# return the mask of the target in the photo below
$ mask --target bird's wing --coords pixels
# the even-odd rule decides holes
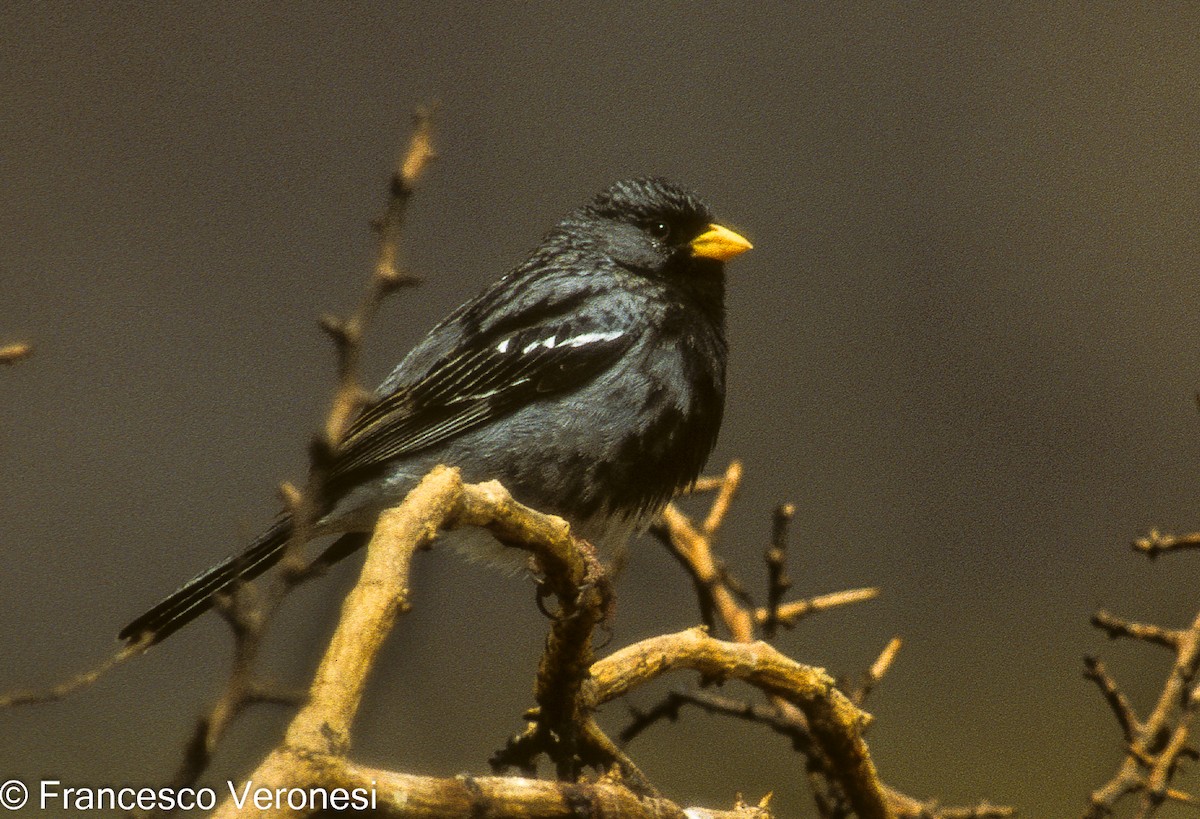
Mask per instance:
[[[591,380],[613,364],[633,343],[633,331],[629,324],[591,321],[576,315],[526,327],[476,336],[468,343],[462,343],[434,363],[424,375],[385,396],[355,419],[334,458],[331,477],[337,479],[416,453],[499,418],[533,402],[567,391]]]

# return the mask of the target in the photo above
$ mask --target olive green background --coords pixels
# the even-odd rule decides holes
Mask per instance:
[[[618,177],[653,172],[688,182],[757,247],[729,267],[730,384],[726,424],[712,466],[743,458],[747,481],[720,548],[761,600],[761,555],[774,503],[795,501],[794,595],[879,584],[881,600],[811,619],[779,642],[796,659],[857,677],[893,635],[906,645],[871,701],[870,742],[885,781],[915,796],[1015,804],[1025,817],[1074,817],[1120,759],[1121,735],[1094,688],[1080,678],[1084,653],[1100,652],[1143,709],[1168,667],[1162,651],[1109,643],[1087,625],[1095,608],[1175,626],[1194,616],[1199,557],[1175,555],[1151,565],[1128,552],[1128,541],[1155,525],[1181,532],[1200,525],[1198,212],[1200,12],[1185,4],[792,4],[6,3],[0,19],[0,341],[31,339],[37,356],[0,374],[0,688],[49,684],[104,657],[120,624],[254,533],[275,512],[278,481],[303,479],[306,442],[328,403],[332,355],[314,319],[353,304],[373,255],[369,230],[414,105],[439,98],[439,161],[412,206],[406,258],[427,280],[383,311],[367,346],[370,380],[380,378],[436,319],[520,259],[557,217]],[[419,559],[412,613],[389,640],[357,727],[355,756],[372,764],[438,774],[487,771],[486,759],[520,724],[545,626],[529,583],[436,551]],[[57,778],[67,785],[158,785],[171,774],[193,720],[215,694],[230,652],[224,626],[212,616],[64,703],[0,714],[0,780]],[[688,712],[678,725],[656,727],[630,749],[651,778],[682,803],[720,806],[773,791],[780,816],[811,816],[800,760],[769,731]],[[610,649],[698,621],[690,585],[658,544],[642,540],[622,581]],[[290,601],[269,652],[278,679],[303,682],[355,570],[350,563]],[[258,709],[230,734],[209,783],[243,775],[279,734],[281,712]],[[603,711],[610,728],[626,720],[621,703]],[[633,696],[644,708],[666,687]]]

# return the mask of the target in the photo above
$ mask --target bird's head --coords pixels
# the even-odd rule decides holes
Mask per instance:
[[[715,222],[712,212],[696,193],[662,178],[625,179],[609,187],[560,223],[559,229],[572,238],[572,243],[585,252],[599,252],[623,269],[686,291],[701,293],[724,292],[724,266],[728,260],[750,249],[750,243],[729,229]]]
[[[606,254],[621,267],[646,276],[674,279],[685,285],[689,278],[721,276],[724,262],[751,248],[751,243],[735,232],[717,223],[707,205],[693,192],[663,178],[638,178],[615,183],[576,213],[571,221],[587,230],[588,236],[601,243]]]

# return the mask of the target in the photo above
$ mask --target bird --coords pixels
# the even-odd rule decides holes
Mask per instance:
[[[573,532],[612,556],[680,490],[695,482],[715,445],[724,412],[727,351],[725,324],[725,263],[753,247],[745,237],[717,222],[707,204],[694,191],[659,176],[618,181],[560,220],[523,262],[444,318],[394,367],[328,454],[311,534],[344,536],[326,553],[341,558],[362,546],[381,512],[397,503],[436,464],[457,466],[466,482],[498,479],[519,503],[566,518]],[[158,643],[212,608],[215,596],[262,574],[282,558],[294,525],[284,512],[249,547],[196,576],[120,630],[118,639],[149,646]]]

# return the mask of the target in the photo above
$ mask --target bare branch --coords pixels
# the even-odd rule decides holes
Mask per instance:
[[[1127,622],[1100,611],[1092,622],[1111,637],[1129,637],[1173,649],[1176,657],[1155,706],[1142,722],[1138,720],[1132,707],[1102,663],[1097,658],[1085,658],[1085,677],[1096,683],[1118,722],[1126,742],[1126,755],[1118,770],[1108,782],[1091,793],[1085,819],[1099,819],[1112,814],[1118,802],[1129,794],[1140,794],[1138,817],[1150,817],[1166,802],[1194,804],[1195,797],[1170,785],[1182,759],[1200,759],[1200,754],[1189,742],[1192,723],[1200,706],[1200,701],[1195,694],[1197,672],[1200,668],[1200,613],[1185,630],[1175,630]]]
[[[875,686],[884,676],[894,662],[903,644],[901,638],[895,637],[888,643],[868,670],[858,689],[853,692],[852,699],[856,705],[861,706]]]
[[[702,629],[691,629],[680,633],[652,638],[620,650],[594,664],[592,671],[599,702],[607,702],[671,670],[685,668],[701,672],[706,678],[721,679],[736,678],[779,697],[801,709],[808,721],[809,729],[833,763],[835,774],[855,811],[863,819],[890,816],[874,766],[860,733],[868,717],[837,689],[834,680],[822,670],[799,665],[765,643],[728,643],[708,636]]]
[[[298,712],[286,734],[284,745],[319,753],[339,754],[348,749],[351,723],[359,705],[369,671],[381,645],[398,614],[408,610],[408,569],[415,551],[430,542],[456,510],[462,484],[456,470],[437,468],[410,493],[402,504],[382,513],[372,536],[360,578],[343,603],[342,616],[315,675],[306,705]]]
[[[722,696],[706,691],[673,691],[660,703],[647,712],[632,711],[634,718],[619,736],[623,743],[628,743],[656,723],[663,720],[676,721],[683,706],[692,705],[713,714],[727,716],[764,725],[789,739],[794,750],[807,754],[818,752],[806,725],[784,716],[778,709],[770,706]]]
[[[674,504],[669,504],[661,516],[663,527],[658,533],[690,575],[701,599],[702,614],[707,610],[718,615],[735,640],[745,642],[753,639],[752,618],[738,603],[734,594],[723,578],[723,573],[712,551],[711,533],[705,534]]]
[[[17,363],[26,359],[32,354],[34,349],[32,345],[26,342],[16,342],[0,346],[0,365],[12,365]]]
[[[338,388],[325,425],[324,446],[333,447],[340,442],[349,423],[361,408],[368,394],[359,381],[361,346],[364,334],[385,298],[398,288],[419,283],[419,277],[401,270],[399,263],[400,246],[407,207],[417,182],[436,155],[432,147],[433,125],[433,108],[419,108],[414,119],[413,132],[391,178],[389,199],[383,215],[373,225],[379,236],[377,261],[366,291],[357,309],[347,319],[325,316],[320,325],[333,340],[338,354]]]
[[[820,595],[806,599],[783,604],[779,607],[776,616],[778,624],[786,628],[791,628],[800,620],[812,614],[843,606],[875,599],[880,593],[879,588],[866,588],[847,590]],[[764,625],[768,620],[770,612],[765,608],[757,608],[753,613],[755,624]]]
[[[11,691],[0,696],[0,709],[26,705],[50,703],[61,700],[74,693],[93,684],[112,668],[144,652],[148,646],[149,638],[140,643],[128,644],[95,666],[47,689],[35,689]]]
[[[718,488],[717,495],[702,526],[703,533],[710,538],[717,533],[724,521],[730,509],[741,483],[743,472],[741,462],[735,459],[729,464]]]
[[[400,272],[397,261],[405,210],[417,181],[433,157],[431,116],[428,109],[418,110],[413,132],[398,160],[389,185],[389,197],[384,216],[374,225],[379,233],[378,259],[358,307],[346,318],[324,317],[320,325],[334,341],[337,354],[337,385],[322,432],[314,437],[310,445],[310,473],[302,491],[288,482],[280,485],[280,495],[292,523],[291,536],[273,582],[260,583],[242,582],[215,596],[216,607],[234,634],[234,659],[221,694],[207,713],[198,718],[172,783],[176,788],[194,784],[206,770],[215,751],[230,725],[248,706],[261,703],[292,705],[302,701],[304,696],[257,677],[256,667],[261,646],[275,612],[294,588],[322,573],[330,564],[364,542],[365,535],[346,534],[312,561],[305,554],[313,520],[319,509],[330,456],[340,442],[351,419],[360,411],[369,396],[360,383],[360,358],[364,334],[385,298],[402,286],[416,283],[418,278]]]
[[[791,586],[791,581],[787,574],[787,561],[788,531],[795,514],[795,506],[791,504],[782,504],[774,511],[771,542],[765,554],[768,573],[767,607],[761,619],[756,615],[756,622],[762,626],[764,634],[768,639],[774,637],[781,622],[779,609],[781,601]]]
[[[1091,622],[1093,626],[1104,631],[1110,639],[1125,637],[1140,640],[1165,647],[1176,651],[1185,633],[1175,629],[1166,629],[1153,625],[1137,623],[1116,617],[1104,611],[1100,611],[1093,615]]]
[[[630,790],[624,781],[550,783],[517,778],[479,778],[464,790],[464,778],[444,780],[359,769],[345,759],[352,723],[370,667],[397,614],[406,610],[409,567],[412,555],[445,527],[483,524],[504,543],[530,550],[546,571],[548,584],[564,583],[561,571],[586,580],[589,560],[561,519],[535,512],[515,502],[499,484],[463,485],[456,470],[439,467],[429,474],[399,507],[384,513],[370,543],[359,581],[344,602],[342,616],[311,687],[308,700],[295,716],[281,743],[248,779],[257,787],[361,787],[367,776],[373,781],[371,791],[384,796],[383,816],[461,816],[518,812],[531,816],[573,816],[583,804],[602,805],[615,798],[626,816],[684,816],[683,810],[663,800]],[[775,663],[767,665],[744,656],[738,667],[746,672],[753,663],[766,684],[785,687],[823,714],[815,701],[833,690],[829,678],[775,654]],[[873,771],[865,746],[850,739],[840,753],[855,761],[860,771]],[[844,729],[856,730],[855,711],[838,704],[828,709],[833,719],[850,720],[829,729],[831,737]],[[597,748],[608,740],[594,734],[590,718],[580,713],[583,735]],[[769,816],[765,807],[738,807],[727,816]],[[217,817],[238,815],[237,805],[231,800],[218,807]],[[257,815],[297,816],[303,813],[282,807]],[[602,692],[589,703],[602,701],[611,690],[598,683],[587,690]],[[595,671],[605,660],[592,667],[596,681],[604,677]],[[553,806],[567,804],[572,814]]]
[[[1132,544],[1134,551],[1142,552],[1148,557],[1152,559],[1165,552],[1200,548],[1200,532],[1177,536],[1164,533],[1154,529],[1146,536],[1135,540]]]
[[[1089,656],[1084,658],[1085,667],[1084,678],[1092,681],[1097,685],[1121,727],[1126,743],[1131,744],[1142,729],[1131,703],[1120,690],[1117,684],[1099,658]]]

